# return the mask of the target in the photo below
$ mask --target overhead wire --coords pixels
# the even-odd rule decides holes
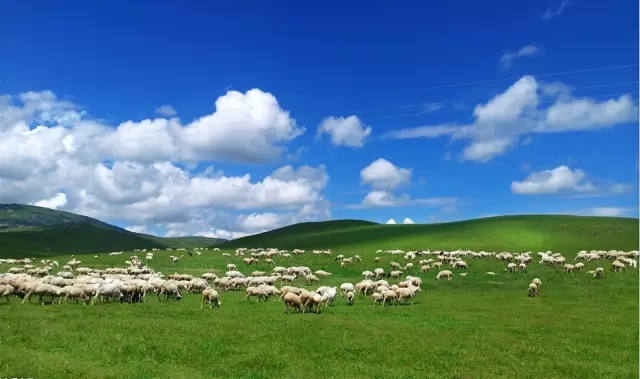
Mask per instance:
[[[402,118],[407,117],[430,116],[430,117],[447,114],[469,111],[466,107],[465,109],[436,110],[429,112],[422,111],[414,113],[398,114],[386,116],[372,117],[367,117],[366,121]],[[99,133],[95,133],[85,137],[74,137],[73,143],[80,143],[86,141],[93,145],[101,145],[109,141],[108,140],[98,141],[92,141],[111,136],[117,132],[117,128],[112,128],[108,131]],[[573,91],[588,89],[612,87],[639,83],[639,81],[632,81],[594,85],[575,87],[570,89]],[[474,98],[463,98],[452,100],[432,101],[428,103],[453,104],[462,102],[486,100],[486,97],[476,97]],[[591,98],[598,98],[638,94],[638,91],[627,91],[623,92],[610,93],[591,96]],[[172,139],[173,137],[169,135],[158,136],[135,138],[128,137],[125,142],[132,141],[167,139]],[[162,132],[162,130],[144,130],[140,131],[130,131],[126,132],[126,136],[137,136],[145,134]],[[259,121],[240,121],[236,122],[224,122],[218,125],[226,126],[233,125],[253,125],[259,123]],[[418,103],[406,104],[393,107],[392,109],[424,106],[425,101]],[[219,129],[208,132],[189,133],[190,136],[205,136],[220,133]],[[527,95],[528,92],[510,93],[510,96],[520,96]],[[3,151],[16,151],[25,147],[17,147],[13,149],[3,148]],[[261,127],[259,128],[254,128],[250,131],[271,129],[268,127]],[[556,100],[546,100],[539,103],[551,103]],[[350,114],[362,112],[364,110],[347,112]],[[378,110],[381,108],[371,108],[369,110]],[[182,129],[183,128],[191,124],[181,125]],[[2,124],[0,119],[0,129]]]

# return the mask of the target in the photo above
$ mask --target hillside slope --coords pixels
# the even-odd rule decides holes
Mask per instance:
[[[569,216],[559,215],[523,215],[521,216],[505,216],[437,224],[391,225],[369,224],[343,224],[339,221],[301,224],[239,239],[217,245],[220,249],[243,247],[275,247],[285,249],[317,249],[330,248],[336,250],[357,252],[384,249],[466,249],[491,251],[550,250],[560,252],[573,252],[577,249],[607,249],[638,250],[639,220],[628,218]]]
[[[73,223],[33,228],[26,228],[14,230],[8,230],[0,232],[0,257],[5,258],[9,257],[42,256],[69,254],[104,253],[113,251],[132,250],[138,248],[153,248],[166,249],[166,245],[155,242],[136,233],[113,227],[102,227],[90,222],[77,222]]]
[[[116,227],[93,218],[83,216],[68,212],[30,205],[18,204],[0,204],[0,230],[9,230],[21,228],[34,228],[79,223],[85,223],[103,227],[120,229]]]
[[[0,258],[35,256],[43,256],[65,254],[77,254],[100,253],[125,250],[129,251],[139,248],[153,248],[164,249],[168,247],[175,248],[183,247],[188,248],[209,246],[225,240],[202,237],[187,237],[165,238],[131,232],[89,217],[78,215],[72,213],[34,206],[18,204],[0,204]]]
[[[174,248],[182,248],[207,247],[229,241],[225,239],[196,236],[172,237],[160,237],[144,234],[140,234],[141,236],[159,244],[169,247]]]

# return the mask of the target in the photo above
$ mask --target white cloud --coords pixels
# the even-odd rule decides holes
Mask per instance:
[[[411,180],[412,174],[412,170],[398,167],[385,159],[379,158],[366,167],[360,172],[360,176],[363,183],[370,185],[377,189],[394,189],[404,184],[408,184]]]
[[[526,141],[526,137],[534,134],[571,132],[589,130],[599,130],[638,121],[638,102],[630,96],[626,95],[600,101],[589,98],[577,98],[572,95],[569,87],[561,83],[541,83],[531,76],[524,76],[506,90],[486,103],[477,105],[474,110],[475,121],[471,124],[461,125],[451,123],[396,130],[386,134],[386,138],[402,139],[413,138],[436,138],[442,136],[449,136],[454,140],[467,140],[471,142],[461,151],[460,159],[480,162],[487,162]],[[540,106],[542,97],[552,97],[552,104],[546,108]]]
[[[632,210],[634,208],[612,207],[593,207],[588,213],[595,216],[608,217],[616,217],[621,216],[626,213]]]
[[[555,5],[554,6],[549,8],[543,13],[541,17],[543,21],[546,21],[556,17],[560,16],[567,7],[573,4],[570,0],[564,0],[559,2]]]
[[[410,218],[406,218],[403,220],[403,224],[414,224],[415,222]]]
[[[441,207],[443,210],[448,209],[450,213],[455,212],[455,207],[459,202],[458,198],[452,197],[416,198],[412,198],[407,194],[402,194],[396,195],[392,192],[380,190],[373,190],[366,195],[360,204],[356,204],[346,207],[352,209],[375,208],[389,208],[413,205],[413,206],[436,207]]]
[[[163,106],[156,108],[156,113],[162,116],[172,117],[176,115],[178,113],[172,105],[163,105]]]
[[[317,135],[327,134],[330,135],[331,143],[335,146],[362,147],[364,145],[365,139],[372,133],[372,128],[364,124],[357,116],[353,115],[348,117],[328,117],[324,119],[318,128]]]
[[[398,188],[411,183],[412,174],[412,170],[398,167],[385,159],[379,158],[363,169],[360,173],[361,182],[372,187],[372,189],[364,198],[360,204],[353,204],[346,207],[351,209],[374,208],[384,208],[397,207],[409,205],[418,205],[430,207],[444,207],[456,205],[458,198],[437,197],[439,198],[412,198],[408,193],[398,194],[394,193]],[[424,181],[424,177],[420,180]]]
[[[37,201],[33,203],[33,205],[53,209],[57,209],[62,207],[67,204],[67,199],[66,194],[62,193],[58,193],[50,198]]]
[[[112,222],[118,221],[130,226],[130,230],[151,230],[150,225],[164,226],[170,235],[196,235],[235,236],[262,231],[295,222],[325,219],[330,217],[329,204],[321,194],[330,179],[324,166],[283,166],[264,177],[256,178],[248,174],[229,174],[212,165],[201,173],[194,173],[195,163],[217,161],[244,163],[268,162],[280,157],[288,143],[304,132],[279,104],[274,96],[257,88],[243,93],[231,91],[216,100],[216,112],[202,117],[189,124],[182,124],[180,120],[159,118],[137,122],[129,121],[113,126],[88,118],[85,112],[75,104],[58,98],[50,91],[22,93],[16,96],[0,95],[0,203],[27,203],[70,211]]]
[[[126,230],[136,233],[140,233],[149,234],[149,232],[146,227],[147,226],[141,225],[133,225],[125,227]]]
[[[390,219],[385,223],[388,224],[396,224],[396,221],[394,219]]]
[[[400,196],[396,197],[393,193],[387,191],[375,190],[367,194],[363,200],[362,205],[366,207],[395,207],[405,205],[410,201],[410,197],[408,195]]]
[[[511,184],[511,191],[516,194],[525,195],[572,193],[587,195],[596,195],[619,194],[628,192],[632,188],[629,185],[603,182],[599,183],[594,179],[590,179],[584,171],[579,169],[572,169],[565,165],[561,165],[553,169],[530,173],[523,181],[513,181]]]
[[[521,47],[518,51],[512,52],[508,51],[503,53],[500,59],[500,64],[504,70],[508,70],[513,65],[514,61],[521,58],[530,57],[534,57],[539,55],[543,52],[540,48],[532,44]]]

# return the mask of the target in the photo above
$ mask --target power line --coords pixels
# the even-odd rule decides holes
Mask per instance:
[[[456,113],[464,111],[468,111],[468,109],[456,109],[448,111],[427,113],[423,112],[370,118],[370,120],[391,119],[407,117],[411,117],[438,114],[447,114]],[[80,141],[86,141],[99,138],[102,136],[111,136],[117,131],[114,128],[113,131],[91,135],[85,138],[74,137],[74,143]],[[592,98],[602,98],[618,96],[639,94],[637,90],[633,92],[623,92],[604,94],[590,97]],[[171,139],[173,136],[152,136],[154,137],[129,138],[124,142],[146,140],[152,140]],[[606,85],[600,85],[574,88],[574,90],[586,88],[599,88],[624,84],[635,83],[639,81],[633,82],[617,83]],[[232,122],[224,123],[221,125],[251,125],[257,123],[253,121],[244,121],[242,122]],[[158,130],[147,130],[136,132],[128,132],[127,135],[138,135],[145,133],[158,132]],[[217,131],[198,133],[190,133],[190,136],[205,136],[220,132],[216,130]],[[108,141],[103,141],[99,142],[90,142],[91,145],[98,146],[102,145]],[[21,147],[12,149],[1,149],[4,151],[17,151],[25,148]],[[546,100],[539,103],[541,104],[552,103],[557,100]],[[253,130],[264,130],[269,129],[268,127],[260,127]],[[511,95],[516,96],[524,95],[525,93],[517,93]]]
[[[508,81],[512,81],[520,79],[522,76],[514,77],[499,79],[476,81],[453,84],[440,85],[410,89],[406,89],[383,92],[361,94],[357,95],[342,97],[338,97],[333,99],[345,99],[376,96],[399,93],[412,92],[434,89],[438,89],[458,87],[473,85],[486,84]],[[581,73],[601,71],[633,67],[637,67],[639,64],[627,64],[623,65],[618,65],[594,68],[547,73],[537,74],[531,74],[528,76],[539,77],[543,77]]]
[[[394,107],[378,107],[372,108],[358,109],[347,112],[351,114],[358,113],[371,112],[381,110],[400,108],[408,108],[424,106],[427,102],[419,102],[421,103],[416,103],[393,106]],[[636,80],[637,81],[633,81],[614,83],[604,84],[585,86],[575,87],[570,90],[579,90],[588,89],[609,87],[614,86],[619,86],[633,84],[637,84],[640,82]],[[427,103],[436,104],[453,104],[462,102],[467,101],[482,101],[486,99],[486,95],[482,97],[469,98],[441,101],[430,101]],[[522,92],[518,93],[517,92],[510,95],[513,96],[519,96],[527,93]],[[436,113],[436,111],[430,112],[428,113],[431,114]]]
[[[356,98],[363,97],[370,97],[388,94],[407,92],[415,92],[424,90],[461,87],[470,85],[487,84],[508,81],[516,81],[523,76],[515,77],[477,81],[453,84],[449,84],[417,88],[383,92],[365,93],[357,95],[342,97],[328,98],[331,100]],[[544,77],[564,75],[580,73],[602,71],[619,69],[633,67],[638,67],[638,64],[627,64],[623,65],[617,65],[607,66],[585,69],[553,72],[533,75],[528,75],[535,77]],[[215,114],[224,114],[229,112],[246,111],[249,109],[272,108],[281,108],[280,104],[274,105],[260,105],[249,108],[232,108],[221,110],[216,110]],[[346,113],[366,112],[378,110],[400,108],[425,105],[423,103],[399,105],[395,106],[383,107],[355,110]],[[638,83],[638,81],[630,82],[612,84],[606,84],[601,86],[629,84]],[[598,86],[588,86],[586,87],[579,87],[575,89],[594,88]],[[479,101],[485,98],[477,98]],[[429,101],[435,103],[440,101]],[[472,99],[462,99],[465,100],[474,100]]]

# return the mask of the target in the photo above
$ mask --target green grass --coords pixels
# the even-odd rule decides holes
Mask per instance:
[[[466,259],[470,267],[468,277],[455,276],[452,282],[435,282],[435,272],[419,274],[425,281],[414,306],[373,307],[368,299],[359,295],[354,306],[348,307],[341,298],[320,314],[285,314],[282,303],[245,301],[241,292],[223,292],[221,309],[200,309],[199,295],[185,295],[182,301],[158,302],[154,296],[143,304],[102,304],[91,306],[70,303],[59,305],[20,304],[16,297],[8,304],[0,304],[3,320],[0,327],[0,372],[4,376],[21,376],[39,378],[236,378],[426,378],[631,378],[637,375],[638,349],[638,270],[630,270],[621,274],[607,273],[604,280],[596,280],[586,273],[564,274],[559,270],[532,263],[527,274],[505,274],[499,261]],[[364,263],[342,269],[329,257],[299,256],[275,264],[311,266],[312,270],[324,269],[333,273],[333,278],[322,280],[319,285],[337,285],[346,281],[355,283],[364,269],[388,266],[392,256],[384,255],[379,265],[373,262],[373,252],[361,253]],[[152,266],[165,273],[179,272],[199,275],[205,271],[223,272],[227,261],[218,252],[208,251],[201,256],[185,257],[176,268],[168,261],[169,252],[158,252]],[[83,265],[102,268],[120,266],[129,255],[118,257],[84,257]],[[543,280],[541,295],[536,299],[525,296],[527,284],[534,276]],[[244,272],[257,269],[268,270],[270,266],[243,267],[240,258],[231,259]],[[490,270],[500,273],[495,277],[487,277],[482,274]],[[588,263],[588,270],[596,267],[596,263]],[[69,256],[56,258],[65,263]]]
[[[131,250],[138,248],[189,248],[210,246],[225,240],[213,238],[199,237],[177,237],[165,238],[131,232],[95,219],[70,213],[35,206],[16,204],[0,204],[0,256],[7,258],[19,258],[27,256],[36,256],[41,257],[62,254],[93,254],[97,252],[105,252]]]
[[[637,249],[639,236],[639,220],[630,218],[533,215],[506,216],[436,224],[394,225],[385,225],[347,221],[339,225],[335,221],[300,224],[216,245],[221,248],[256,247],[267,247],[313,249],[328,248],[358,252],[382,249],[456,249],[463,248],[492,251],[552,250],[562,252],[572,252],[577,249]]]
[[[351,308],[341,299],[320,314],[285,314],[282,303],[245,301],[242,292],[223,292],[221,309],[200,309],[200,295],[185,295],[182,301],[158,302],[154,296],[143,304],[56,305],[19,304],[17,297],[0,307],[3,318],[0,327],[0,375],[40,378],[252,378],[337,378],[346,379],[377,378],[519,378],[637,378],[638,362],[638,269],[618,274],[610,272],[610,260],[587,264],[586,271],[601,265],[607,272],[604,280],[596,280],[584,272],[569,274],[537,263],[536,256],[527,273],[506,274],[503,262],[466,258],[470,270],[467,277],[455,276],[452,282],[434,281],[436,271],[418,275],[425,281],[414,305],[385,307],[374,306],[360,294]],[[351,221],[303,224],[231,242],[226,246],[272,246],[280,248],[334,248],[334,254],[357,252],[365,261],[342,269],[331,258],[306,254],[286,260],[276,258],[276,264],[286,266],[303,265],[332,272],[333,277],[321,280],[318,286],[360,281],[360,272],[384,266],[403,257],[378,254],[383,260],[377,264],[372,261],[378,248],[465,248],[490,251],[551,250],[563,252],[570,262],[578,250],[603,249],[638,250],[638,219],[629,219],[552,216],[518,216],[431,225],[369,225]],[[223,276],[226,264],[233,261],[246,275],[255,270],[269,270],[272,266],[261,264],[246,269],[239,258],[226,259],[211,249],[200,256],[185,256],[176,267],[167,258],[173,252],[159,251],[151,267],[166,274],[180,272],[198,276],[208,270]],[[81,257],[84,267],[121,267],[133,252],[118,256]],[[536,276],[543,281],[540,297],[526,297],[527,284]],[[67,255],[55,257],[61,264],[71,258]],[[494,277],[484,276],[486,270],[499,273]]]

